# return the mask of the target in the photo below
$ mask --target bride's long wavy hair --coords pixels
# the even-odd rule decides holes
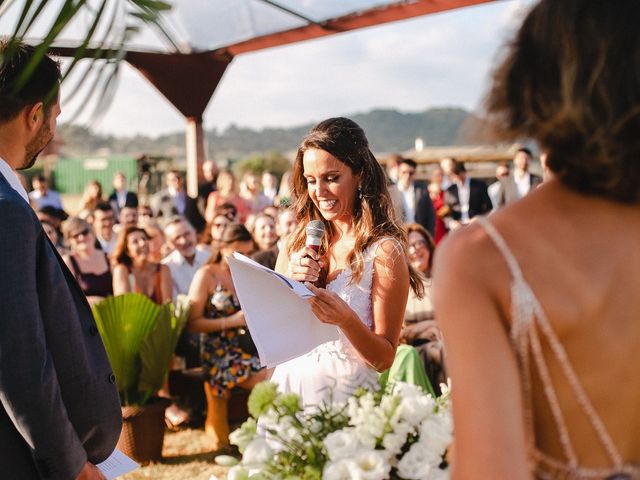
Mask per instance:
[[[341,117],[326,119],[317,125],[308,133],[299,146],[292,170],[292,185],[295,200],[293,204],[299,224],[289,240],[287,249],[289,256],[304,247],[306,239],[306,224],[312,220],[319,220],[324,223],[327,234],[323,237],[321,251],[326,252],[334,232],[331,222],[324,219],[309,196],[307,182],[304,176],[303,155],[308,149],[319,149],[327,152],[349,167],[353,175],[360,177],[360,185],[354,202],[353,221],[355,236],[355,246],[346,259],[352,270],[352,282],[357,282],[362,278],[364,267],[364,252],[379,239],[391,237],[397,240],[405,258],[407,258],[407,243],[405,231],[395,222],[392,202],[388,191],[385,173],[371,151],[363,129],[350,119]],[[418,272],[409,266],[410,282],[411,287],[418,295],[422,296],[424,288]]]

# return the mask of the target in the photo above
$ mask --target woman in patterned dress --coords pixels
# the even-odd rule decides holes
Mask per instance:
[[[202,359],[206,372],[206,377],[204,386],[207,399],[207,416],[205,422],[205,431],[214,438],[214,448],[218,450],[229,446],[228,401],[231,390],[237,386],[249,389],[258,382],[264,380],[266,371],[262,370],[256,352],[249,352],[242,338],[246,325],[243,313],[237,301],[228,263],[225,259],[235,251],[249,256],[256,248],[251,235],[242,224],[229,224],[225,229],[219,244],[212,246],[212,253],[208,262],[197,271],[192,283],[189,294],[191,305],[188,330],[203,333],[202,352]]]

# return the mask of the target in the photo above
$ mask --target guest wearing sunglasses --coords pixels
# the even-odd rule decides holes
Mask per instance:
[[[87,222],[77,217],[71,217],[63,224],[63,231],[64,237],[70,248],[71,253],[62,257],[91,304],[113,294],[112,285],[112,276],[108,259],[106,254],[95,246],[96,240],[91,227]]]

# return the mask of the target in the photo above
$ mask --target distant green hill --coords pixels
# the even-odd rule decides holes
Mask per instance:
[[[391,109],[377,109],[369,112],[350,115],[352,119],[362,126],[367,134],[373,150],[377,152],[399,152],[413,148],[415,139],[420,136],[426,146],[450,146],[470,143],[467,133],[472,130],[479,120],[475,115],[461,108],[435,108],[420,112],[405,113]],[[62,142],[61,153],[66,156],[96,155],[100,153],[121,154],[142,154],[184,157],[184,132],[178,132],[153,138],[141,135],[130,137],[119,137],[108,135],[96,135],[87,128],[68,124],[59,127],[59,135]],[[215,130],[206,132],[210,158],[228,157],[240,157],[252,153],[274,151],[285,152],[294,150],[313,124],[289,128],[265,128],[260,130],[238,127],[233,125],[220,132]]]

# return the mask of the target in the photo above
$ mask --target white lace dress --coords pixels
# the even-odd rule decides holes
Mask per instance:
[[[359,387],[375,387],[378,383],[378,373],[362,359],[343,333],[339,340],[322,344],[307,354],[293,359],[277,366],[271,380],[277,384],[281,392],[299,394],[304,407],[310,407],[330,400],[343,401]],[[373,274],[373,263],[377,247],[385,238],[373,244],[364,255],[365,265],[361,279],[358,283],[351,283],[351,268],[345,267],[334,280],[327,285],[327,290],[337,293],[355,312],[361,321],[371,330],[373,329],[371,294]]]

